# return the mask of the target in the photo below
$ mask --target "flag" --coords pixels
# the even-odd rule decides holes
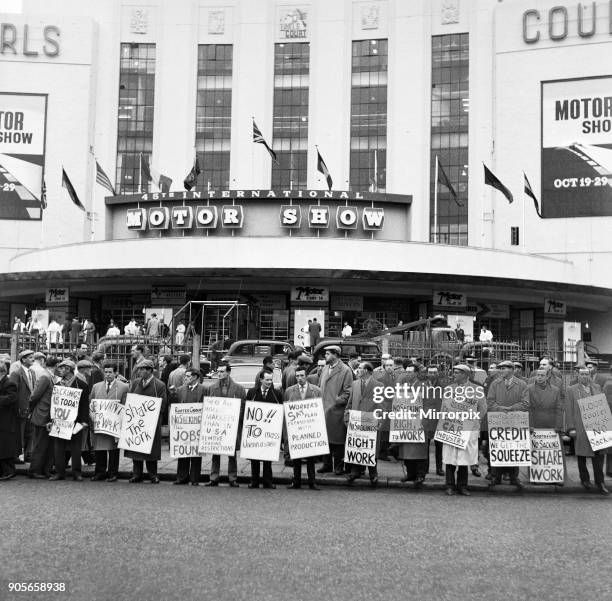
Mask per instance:
[[[41,193],[41,197],[40,201],[41,205],[41,209],[44,210],[47,208],[46,188],[46,184],[44,179],[43,178]]]
[[[190,171],[184,180],[184,186],[187,191],[191,190],[191,188],[195,187],[197,183],[197,178],[201,171],[197,155],[196,155],[192,169]]]
[[[325,176],[329,191],[331,191],[333,183],[330,173],[317,147],[317,170]]]
[[[74,204],[83,211],[87,211],[79,199],[75,190],[64,169],[62,167],[62,181],[61,185],[66,188],[71,199]]]
[[[170,191],[172,182],[173,180],[170,178],[162,174],[160,174],[159,179],[159,186],[160,190],[162,193],[166,193]]]
[[[527,177],[524,172],[524,190],[525,194],[533,199],[533,200],[538,217],[542,218],[538,201],[532,189]]]
[[[117,194],[116,193],[109,178],[100,165],[96,159],[96,182],[105,188],[110,191],[113,196]]]
[[[260,143],[264,145],[274,162],[278,165],[277,155],[270,147],[265,140],[261,132],[253,119],[253,143]]]
[[[483,164],[484,168],[485,184],[493,187],[502,192],[509,202],[509,203],[513,203],[513,196],[509,189],[501,183],[501,181]]]
[[[458,206],[464,206],[464,202],[459,200],[457,193],[444,170],[441,163],[437,157],[435,158],[438,162],[438,182],[447,188],[453,199]]]
[[[153,179],[146,156],[140,153],[140,161],[141,175],[141,179],[146,182],[153,181]]]

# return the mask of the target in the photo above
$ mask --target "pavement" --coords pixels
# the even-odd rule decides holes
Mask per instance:
[[[585,492],[580,482],[575,456],[566,456],[566,477],[564,485],[530,484],[527,468],[521,468],[519,477],[525,488],[525,493],[562,494],[572,494]],[[393,460],[378,462],[378,488],[413,488],[413,483],[402,483],[401,479],[405,474],[404,462]],[[162,458],[158,463],[158,474],[161,480],[175,480],[177,470],[177,460],[170,458],[167,438],[162,443]],[[346,476],[328,474],[317,474],[317,484],[356,488],[369,486],[367,475],[349,484]],[[423,485],[424,490],[442,490],[446,488],[444,477],[435,475],[435,463],[434,446],[432,443],[430,453],[430,470]],[[285,466],[281,456],[281,461],[273,462],[274,483],[281,485],[290,483],[293,476],[293,468]],[[470,472],[468,484],[471,491],[488,490],[488,482],[485,478],[487,471],[486,461],[480,456],[479,468],[482,475],[479,479]],[[247,484],[250,480],[250,461],[238,457],[238,482]],[[132,461],[123,457],[122,453],[120,463],[120,479],[129,479],[132,469]],[[211,455],[203,456],[201,482],[208,482],[211,468]],[[496,487],[494,495],[505,492],[515,494],[515,488],[506,483]],[[227,460],[222,457],[220,482],[227,482]],[[83,476],[93,475],[94,466],[83,465]],[[27,474],[27,464],[17,466],[17,473]],[[606,486],[612,491],[612,476],[607,476]],[[586,464],[593,479],[592,470],[589,459]],[[306,482],[306,472],[303,464],[303,482]],[[322,464],[316,464],[318,469]]]

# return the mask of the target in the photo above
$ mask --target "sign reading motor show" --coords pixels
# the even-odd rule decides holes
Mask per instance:
[[[0,92],[0,219],[11,220],[38,220],[42,218],[41,198],[42,192],[45,157],[47,94],[39,94]]]
[[[612,216],[612,76],[584,78],[542,82],[541,204],[543,218],[556,218],[602,216]]]

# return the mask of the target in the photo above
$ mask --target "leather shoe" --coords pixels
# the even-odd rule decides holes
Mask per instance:
[[[81,474],[73,476],[73,480],[76,481],[83,481],[83,478]]]
[[[344,475],[345,471],[344,468],[340,468],[342,469],[335,469],[333,473],[338,476],[340,476]]]
[[[276,485],[274,484],[263,484],[263,488],[266,489],[276,489]]]
[[[449,486],[447,487],[446,488],[446,495],[449,496],[455,496],[456,494],[456,492],[454,488]]]
[[[317,484],[311,483],[307,485],[310,490],[320,491],[322,489],[316,485]]]
[[[187,480],[176,480],[171,484],[176,485],[184,485],[188,484],[189,481]]]
[[[517,491],[523,491],[524,489],[524,485],[520,482],[521,481],[517,479],[510,482],[511,485],[514,485]]]
[[[229,481],[229,487],[235,487],[235,488],[239,487],[239,483],[236,481]]]
[[[248,486],[249,489],[257,489],[259,488],[259,484],[256,484],[250,483]]]
[[[111,476],[106,479],[106,482],[115,482],[117,481],[117,477],[115,476]]]
[[[293,483],[289,485],[288,484],[287,489],[301,489],[301,484]]]
[[[65,480],[65,478],[66,477],[55,474],[49,478],[49,481],[54,481]]]
[[[437,475],[442,477],[446,475],[445,474],[444,470],[440,469],[437,469],[436,472]]]
[[[152,484],[159,484],[160,482],[160,478],[156,475],[154,476],[152,476],[150,481],[151,481]]]
[[[205,484],[206,487],[218,487],[219,485],[219,484],[218,480],[212,480]]]
[[[317,473],[323,474],[324,473],[330,473],[333,471],[332,469],[325,466],[321,467],[322,468],[317,469]]]
[[[589,490],[592,488],[591,483],[591,482],[587,480],[588,481],[581,481],[582,486],[587,490]]]
[[[481,473],[478,468],[472,468],[471,470],[472,474],[476,477],[481,477],[482,474]]]
[[[421,477],[417,477],[414,482],[414,488],[418,490],[420,490],[424,487],[423,486],[425,479],[424,477],[420,476]]]
[[[347,482],[350,484],[352,484],[358,477],[358,476],[353,474],[349,474],[347,478]]]
[[[100,474],[96,474],[89,480],[94,481],[101,481],[106,479],[105,474],[104,474],[98,473]]]
[[[599,492],[604,495],[606,495],[610,494],[610,492],[606,487],[604,483],[603,482],[601,483],[596,484],[596,487]]]
[[[134,476],[129,479],[129,483],[139,483],[143,481],[143,478],[139,476]]]
[[[467,488],[465,487],[461,487],[459,488],[458,489],[458,494],[460,495],[467,496],[471,496],[471,494]]]
[[[15,474],[17,473],[13,472],[12,473],[4,475],[0,477],[0,480],[5,481],[3,480],[8,480],[13,478],[17,475]]]
[[[34,473],[36,474],[28,474],[28,477],[32,479],[47,479],[47,476],[46,476],[42,474]]]

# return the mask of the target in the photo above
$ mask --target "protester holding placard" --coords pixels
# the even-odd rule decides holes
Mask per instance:
[[[161,408],[157,421],[156,429],[150,453],[145,454],[134,451],[125,451],[124,456],[133,460],[133,474],[129,481],[133,483],[142,482],[143,478],[144,462],[146,462],[147,471],[152,483],[157,485],[160,481],[157,471],[157,463],[161,458],[161,419],[167,404],[167,396],[165,384],[153,375],[154,366],[151,360],[144,359],[138,363],[139,377],[132,380],[129,392],[140,395],[161,399]]]
[[[306,378],[306,367],[299,365],[295,370],[295,376],[297,383],[286,390],[284,394],[284,403],[301,400],[321,397],[321,389],[317,386],[308,382]],[[302,459],[292,458],[293,474],[293,482],[286,488],[291,489],[300,489],[302,477]],[[315,456],[305,457],[307,471],[308,487],[312,490],[320,490],[315,483]]]
[[[8,370],[6,364],[0,361],[0,480],[7,480],[15,477],[15,458],[18,448],[19,412],[18,405],[17,386],[7,375]]]
[[[566,425],[569,434],[575,441],[575,451],[577,459],[580,480],[583,487],[587,490],[591,489],[590,477],[586,462],[587,457],[591,458],[594,479],[596,488],[603,494],[610,494],[604,483],[604,475],[603,471],[606,452],[610,452],[612,449],[605,449],[593,451],[584,425],[578,400],[602,393],[600,387],[592,382],[589,368],[582,367],[579,371],[577,384],[569,387],[567,395],[566,420]]]
[[[428,410],[437,411],[441,410],[442,396],[443,387],[449,382],[445,379],[443,379],[439,372],[438,367],[434,365],[427,366],[426,379],[423,395],[423,409],[427,412]],[[429,473],[429,449],[437,427],[438,420],[433,412],[432,417],[423,418],[423,425],[426,434],[428,449],[426,461],[426,473]],[[436,474],[439,476],[444,476],[443,463],[442,457],[443,451],[443,443],[434,439],[435,454]]]
[[[205,391],[204,387],[200,382],[200,371],[194,368],[188,368],[184,375],[185,384],[179,387],[176,392],[171,398],[171,402],[182,403],[202,403]],[[176,480],[172,483],[175,485],[184,485],[189,483],[196,487],[199,483],[201,472],[202,457],[182,457],[177,460],[177,471]]]
[[[527,384],[514,376],[514,364],[510,361],[503,361],[497,365],[501,373],[501,377],[492,382],[487,395],[487,412],[503,412],[528,411],[529,405],[528,401],[524,396]],[[497,485],[501,484],[503,473],[509,473],[510,484],[515,486],[517,490],[522,490],[523,486],[519,479],[519,467],[492,467],[489,487],[490,491]]]
[[[69,440],[56,436],[54,440],[54,453],[56,474],[50,477],[50,481],[65,480],[66,470],[66,453],[68,445],[71,454],[72,472],[74,481],[82,481],[81,468],[81,456],[83,432],[88,426],[89,400],[88,388],[86,383],[75,376],[76,364],[70,360],[63,360],[58,365],[56,370],[59,380],[54,387],[66,387],[80,390],[80,395],[78,403],[78,410],[72,435]],[[53,436],[53,427],[51,434]]]
[[[95,416],[91,415],[92,424],[94,424],[93,441],[93,447],[95,459],[95,472],[91,480],[96,481],[105,480],[109,482],[117,481],[119,468],[120,450],[117,446],[119,431],[117,437],[106,434],[96,432],[95,421]],[[103,367],[103,381],[94,384],[91,395],[91,399],[110,401],[115,401],[124,406],[129,385],[117,379],[117,364],[110,362],[106,362]]]
[[[217,372],[219,376],[218,380],[205,390],[205,396],[210,397],[219,397],[240,399],[241,403],[240,414],[240,418],[237,431],[235,452],[240,449],[240,444],[245,401],[246,397],[246,391],[243,386],[235,382],[231,377],[231,365],[222,363],[217,367]],[[210,481],[207,486],[215,487],[219,485],[219,480],[221,459],[221,455],[212,455]],[[236,452],[232,455],[228,456],[228,478],[230,487],[238,487],[237,476],[237,463]],[[260,377],[265,373],[271,373],[261,370]]]

